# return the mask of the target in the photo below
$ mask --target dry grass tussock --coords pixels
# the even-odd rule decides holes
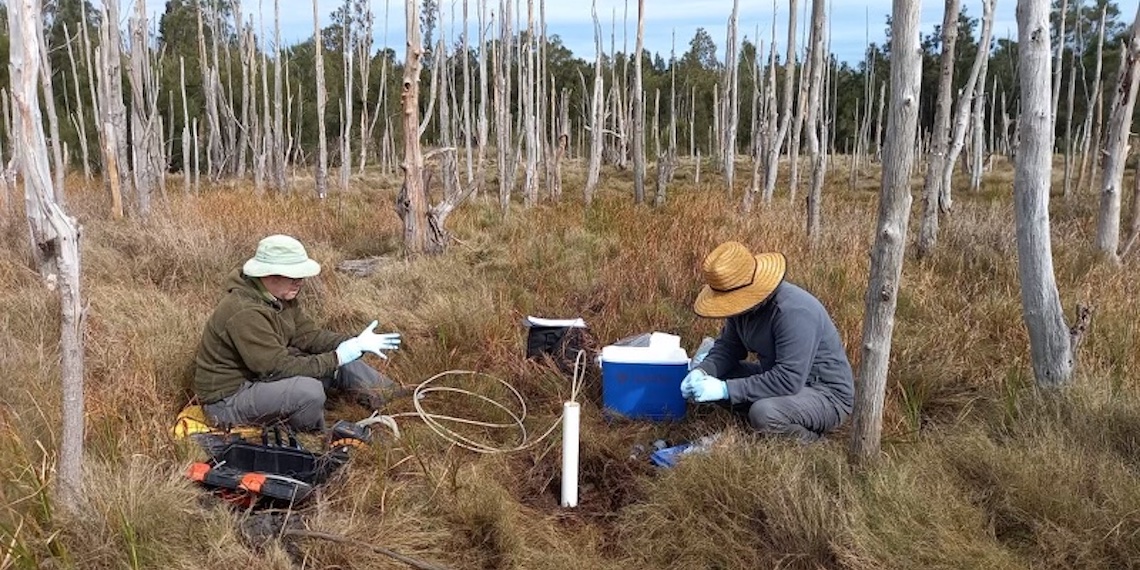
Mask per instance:
[[[869,171],[848,189],[847,167],[839,165],[824,199],[824,239],[812,250],[804,241],[802,207],[778,193],[776,203],[743,217],[708,168],[695,188],[690,164],[682,169],[666,207],[633,207],[631,173],[607,171],[594,207],[584,208],[575,192],[581,173],[569,174],[564,202],[500,212],[495,195],[478,197],[451,216],[455,244],[441,257],[407,259],[400,252],[401,226],[391,207],[398,182],[373,176],[322,203],[303,194],[255,196],[250,188],[231,187],[172,197],[148,222],[110,220],[105,197],[74,180],[68,207],[84,223],[83,284],[87,303],[87,498],[74,517],[57,509],[50,491],[59,432],[58,304],[30,271],[20,222],[10,219],[0,236],[0,568],[405,567],[368,546],[375,545],[454,568],[1131,568],[1140,566],[1140,373],[1134,357],[1140,340],[1135,317],[1140,288],[1134,264],[1117,271],[1091,261],[1096,201],[1091,195],[1053,204],[1055,264],[1064,305],[1090,302],[1097,307],[1075,386],[1058,396],[1033,392],[1019,298],[1008,166],[989,177],[980,194],[959,191],[933,258],[907,260],[899,303],[885,415],[885,460],[874,470],[855,474],[845,465],[843,432],[810,448],[757,438],[721,410],[694,409],[685,423],[657,424],[602,419],[600,375],[592,366],[584,376],[581,507],[559,509],[559,434],[536,440],[557,421],[570,379],[549,366],[523,361],[523,316],[583,316],[601,343],[652,330],[679,333],[690,350],[719,326],[691,314],[701,258],[725,238],[787,253],[791,279],[815,292],[830,309],[857,367],[878,175]],[[355,331],[374,318],[405,335],[404,347],[388,362],[372,362],[408,386],[450,369],[478,370],[486,376],[448,375],[437,381],[513,401],[502,380],[517,388],[527,406],[526,431],[464,428],[464,435],[504,448],[531,445],[511,454],[478,455],[456,447],[415,418],[410,401],[393,403],[405,437],[381,437],[304,509],[266,519],[218,505],[184,480],[181,472],[198,451],[167,436],[175,412],[186,402],[195,345],[226,273],[247,258],[260,237],[276,231],[297,235],[326,269],[304,291],[316,320],[336,330]],[[680,442],[713,432],[725,434],[713,451],[661,472],[631,451],[659,439]],[[432,411],[498,421],[508,416],[476,400],[453,395],[429,400]],[[379,257],[378,271],[363,279],[334,269],[342,260]],[[282,534],[281,528],[336,533],[346,544]],[[336,401],[330,416],[357,419],[366,411],[347,401]]]

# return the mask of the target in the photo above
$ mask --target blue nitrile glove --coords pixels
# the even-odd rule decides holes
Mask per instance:
[[[700,402],[710,402],[730,399],[726,382],[711,376],[706,375],[703,379],[695,383],[693,391],[695,401]]]
[[[697,369],[693,369],[684,377],[681,383],[680,388],[682,396],[687,399],[691,399],[695,396],[694,387],[697,382],[707,377],[707,375],[703,370]]]
[[[358,335],[343,342],[335,349],[338,359],[338,364],[342,366],[359,358],[366,352],[371,352],[387,360],[387,355],[380,351],[398,349],[401,341],[399,333],[386,333],[378,334],[373,332],[378,323],[374,321]]]
[[[371,352],[385,359],[388,357],[381,351],[398,349],[401,341],[400,333],[384,333],[378,334],[374,332],[378,322],[374,320],[371,324],[362,331],[356,338],[362,351]]]
[[[357,337],[353,337],[340,343],[335,350],[338,360],[338,366],[342,366],[358,359],[362,356],[363,351],[360,347],[359,341]]]
[[[688,399],[698,402],[709,402],[729,399],[729,395],[726,382],[705,373],[701,370],[697,369],[690,372],[681,383],[682,395]]]

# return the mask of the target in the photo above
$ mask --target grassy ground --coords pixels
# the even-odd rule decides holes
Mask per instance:
[[[83,222],[83,290],[87,303],[87,488],[80,512],[69,516],[55,506],[51,492],[59,418],[57,303],[28,268],[21,216],[9,213],[0,240],[0,568],[404,568],[367,545],[376,545],[452,568],[1140,568],[1140,334],[1135,316],[1140,287],[1134,264],[1118,271],[1092,262],[1096,198],[1054,199],[1053,230],[1057,277],[1066,309],[1086,301],[1097,308],[1074,386],[1059,395],[1034,392],[1021,316],[1008,166],[999,166],[977,195],[960,191],[933,258],[905,262],[885,412],[884,459],[873,471],[855,473],[845,465],[845,432],[810,447],[753,437],[724,412],[697,408],[680,424],[608,423],[600,415],[600,378],[593,368],[584,376],[581,507],[559,509],[559,434],[537,439],[558,417],[570,380],[550,367],[523,360],[522,316],[582,316],[601,343],[652,330],[678,333],[689,350],[719,326],[691,314],[702,256],[726,238],[788,254],[790,279],[816,293],[830,309],[856,367],[878,182],[870,171],[852,189],[841,158],[824,197],[824,237],[814,250],[805,246],[802,209],[780,194],[773,205],[745,216],[707,168],[699,189],[684,167],[664,209],[632,206],[630,173],[606,172],[598,203],[586,210],[579,200],[582,172],[567,172],[565,201],[501,213],[492,195],[465,205],[448,220],[458,239],[444,256],[406,260],[399,254],[401,227],[392,206],[399,181],[377,177],[356,178],[353,190],[318,203],[300,180],[292,196],[255,196],[248,188],[218,188],[183,197],[178,184],[150,222],[111,221],[103,194],[73,180],[67,208]],[[388,362],[372,362],[408,386],[450,369],[478,370],[516,386],[528,406],[526,451],[481,456],[454,446],[413,417],[401,417],[402,440],[380,437],[315,502],[288,515],[288,526],[342,535],[354,542],[260,536],[249,528],[256,518],[208,500],[181,475],[197,451],[167,435],[175,413],[187,401],[192,355],[225,273],[249,256],[260,237],[277,231],[296,235],[326,269],[303,293],[316,319],[331,328],[354,332],[373,318],[405,335],[403,348]],[[712,452],[658,472],[630,450],[657,440],[682,441],[718,430],[727,434]],[[439,409],[478,419],[495,417],[487,405],[451,397],[432,401]],[[334,270],[339,261],[370,256],[385,258],[377,272],[363,279]],[[516,430],[471,434],[507,449],[524,443]],[[493,380],[448,377],[484,393],[504,392]],[[366,411],[341,401],[329,417],[359,419]],[[405,400],[387,412],[412,412]]]

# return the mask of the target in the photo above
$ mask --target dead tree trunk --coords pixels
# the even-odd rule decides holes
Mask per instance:
[[[592,203],[600,175],[600,170],[603,147],[603,132],[605,120],[604,109],[604,90],[602,74],[602,62],[603,56],[600,24],[597,17],[595,0],[593,11],[596,53],[593,92],[591,100],[591,144],[586,183],[584,189],[584,200],[587,205]]]
[[[247,155],[250,145],[250,107],[252,99],[251,91],[253,79],[250,74],[252,59],[248,44],[252,39],[243,21],[244,13],[241,8],[241,0],[234,0],[233,9],[235,24],[235,31],[238,35],[239,60],[241,67],[241,100],[240,121],[237,148],[237,162],[235,172],[237,179],[243,179],[246,173]]]
[[[487,104],[490,99],[488,95],[487,55],[489,50],[486,38],[486,27],[484,23],[486,15],[486,0],[480,0],[479,19],[479,39],[480,43],[479,56],[479,86],[477,158],[478,167],[481,171],[484,167],[487,143],[489,136],[489,123],[487,113]],[[482,181],[481,176],[476,178],[477,192],[481,190]]]
[[[374,20],[370,3],[365,1],[359,6],[361,27],[355,47],[360,88],[359,137],[360,142],[358,166],[358,172],[363,175],[367,160],[370,139],[367,135],[369,122],[368,113],[369,92]]]
[[[791,126],[793,97],[796,73],[796,22],[797,0],[789,0],[788,27],[786,54],[784,68],[784,81],[780,124],[775,140],[769,142],[766,164],[767,171],[762,198],[763,203],[767,204],[771,202],[778,177],[779,154]]]
[[[812,183],[807,202],[807,234],[810,242],[814,244],[818,242],[821,230],[820,209],[823,183],[826,173],[826,152],[821,147],[821,130],[825,129],[826,120],[822,111],[822,99],[821,95],[825,62],[824,55],[826,40],[824,27],[826,23],[825,0],[813,0],[813,9],[811,23],[811,31],[809,95],[807,117],[808,142],[812,163]]]
[[[668,184],[672,181],[677,165],[677,123],[676,118],[678,110],[676,103],[676,65],[672,64],[670,68],[670,114],[668,148],[665,152],[658,152],[657,163],[656,191],[654,204],[658,207],[665,205]],[[670,62],[676,62],[675,51],[675,33],[674,31]]]
[[[639,205],[645,201],[645,135],[644,128],[645,112],[644,105],[645,101],[642,83],[642,58],[644,39],[645,0],[638,0],[638,22],[635,52],[632,56],[636,58],[635,62],[634,81],[631,96],[633,112],[633,142],[632,146],[634,175],[634,202]]]
[[[506,212],[509,207],[516,170],[516,159],[512,136],[511,89],[510,85],[512,41],[511,5],[510,0],[500,0],[500,41],[494,46],[495,68],[495,93],[497,148],[498,158],[500,207]]]
[[[1129,151],[1128,138],[1131,130],[1133,111],[1140,81],[1140,7],[1138,7],[1124,61],[1120,69],[1112,102],[1106,144],[1101,186],[1101,196],[1096,239],[1096,252],[1114,265],[1120,265],[1119,242],[1121,207],[1121,190],[1126,162]]]
[[[921,259],[933,253],[935,245],[938,241],[938,223],[939,205],[942,195],[943,173],[945,166],[947,146],[950,146],[950,110],[954,87],[954,48],[958,42],[958,22],[959,0],[946,0],[946,6],[942,21],[942,48],[941,71],[938,77],[938,101],[934,117],[934,131],[930,133],[930,152],[927,156],[927,168],[925,181],[922,186],[922,221],[919,226],[918,254]]]
[[[765,85],[758,97],[762,102],[758,111],[762,118],[755,121],[756,125],[752,139],[757,142],[754,151],[753,175],[750,189],[745,194],[742,208],[745,213],[751,212],[754,206],[756,196],[761,190],[761,170],[765,168],[770,170],[778,168],[778,149],[774,151],[768,146],[776,143],[778,136],[778,119],[776,105],[776,47],[774,27]],[[758,63],[756,67],[758,76],[761,67]],[[768,162],[769,159],[777,162]],[[757,77],[757,83],[761,78]]]
[[[527,0],[527,29],[525,45],[520,45],[523,55],[519,63],[523,68],[525,80],[520,86],[521,104],[523,114],[525,158],[523,194],[525,206],[534,206],[538,200],[538,166],[540,139],[536,120],[537,110],[536,91],[537,35],[534,23],[534,0]]]
[[[132,120],[131,132],[132,164],[135,186],[136,208],[143,219],[149,216],[151,199],[165,171],[165,162],[162,158],[162,143],[159,130],[161,118],[158,112],[158,91],[147,40],[147,18],[144,2],[137,2],[135,17],[130,21],[132,39],[130,60],[131,68]]]
[[[404,139],[404,160],[402,165],[404,180],[397,207],[397,211],[404,223],[404,241],[407,252],[411,254],[421,254],[428,250],[427,198],[423,172],[423,157],[420,145],[419,88],[422,48],[420,38],[418,0],[405,0],[406,22],[406,50],[402,89],[402,108]]]
[[[66,204],[64,184],[66,165],[62,148],[63,144],[60,136],[58,115],[56,110],[54,90],[52,82],[52,71],[47,51],[47,43],[44,37],[43,26],[39,26],[37,30],[40,45],[45,46],[40,52],[41,59],[40,74],[45,110],[47,115],[49,132],[51,136],[51,146],[53,169],[53,193],[55,202],[61,205]]]
[[[1051,100],[1051,133],[1055,140],[1056,134],[1056,127],[1057,111],[1059,103],[1062,78],[1064,49],[1065,43],[1065,36],[1068,12],[1068,0],[1060,0],[1059,25],[1054,63],[1053,64],[1053,72]],[[1077,26],[1081,25],[1078,21]]]
[[[59,501],[65,511],[74,514],[78,509],[82,494],[82,472],[84,449],[83,349],[84,327],[80,289],[79,226],[53,199],[53,188],[38,96],[41,57],[44,50],[41,34],[41,9],[39,0],[16,0],[8,2],[10,45],[10,78],[16,125],[13,130],[20,142],[13,147],[18,149],[19,167],[23,176],[27,214],[30,225],[34,257],[41,262],[39,269],[49,288],[59,287],[61,323],[60,334],[62,402],[62,433],[59,445],[58,488]]]
[[[1080,192],[1085,188],[1091,156],[1090,151],[1092,140],[1096,135],[1093,128],[1094,118],[1099,116],[1099,102],[1102,96],[1102,81],[1101,83],[1104,37],[1107,5],[1102,11],[1099,23],[1097,55],[1095,69],[1093,76],[1091,94],[1088,99],[1084,123],[1082,129],[1080,154],[1081,158],[1076,187],[1076,192]]]
[[[956,106],[953,130],[942,171],[942,181],[940,190],[939,205],[942,212],[949,212],[952,207],[952,177],[956,161],[964,145],[966,132],[971,114],[972,105],[976,99],[980,99],[976,87],[980,80],[984,85],[984,78],[980,77],[988,59],[993,20],[993,11],[995,0],[983,0],[983,15],[981,36],[978,52],[969,77]]]
[[[733,193],[735,178],[736,140],[739,118],[739,87],[737,55],[738,51],[737,32],[739,4],[739,0],[733,0],[733,8],[728,23],[728,27],[726,36],[723,110],[721,114],[723,123],[720,135],[723,167],[727,193],[731,197]]]
[[[1131,218],[1128,236],[1120,250],[1119,256],[1123,262],[1133,249],[1140,235],[1140,176],[1134,176],[1132,201],[1130,211]]]
[[[279,192],[287,192],[283,96],[283,90],[282,59],[284,52],[282,48],[280,30],[280,0],[274,0],[274,79],[273,102],[273,125],[272,148],[270,152],[271,178],[271,186]]]
[[[474,177],[473,128],[471,98],[472,94],[472,81],[470,68],[468,23],[469,19],[468,8],[468,0],[463,0],[462,7],[463,22],[462,47],[463,99],[461,113],[462,113],[464,146],[466,157],[466,163],[467,185],[474,184]],[[481,47],[479,54],[481,60],[485,55]],[[383,97],[383,90],[379,96]],[[482,37],[482,29],[479,36]]]
[[[87,135],[87,123],[84,108],[88,106],[83,99],[80,87],[77,63],[72,45],[73,41],[79,42],[80,34],[78,30],[74,39],[70,37],[66,23],[64,27],[69,60],[72,70],[75,99],[75,108],[73,118],[73,123],[78,133],[83,171],[85,181],[91,178],[89,149]],[[95,102],[91,101],[93,107]]]
[[[122,196],[133,196],[131,174],[124,166],[128,164],[126,109],[123,100],[121,73],[121,40],[118,25],[118,0],[108,0],[104,2],[105,11],[102,15],[99,76],[102,124],[101,135],[104,157],[104,164],[107,169],[115,217],[123,216]]]
[[[321,28],[319,24],[318,0],[313,0],[314,35],[316,84],[316,107],[318,130],[318,158],[315,171],[315,183],[317,196],[322,199],[327,196],[327,178],[328,156],[325,115],[327,98]]]
[[[988,66],[988,56],[982,67],[979,80],[975,85],[975,93],[972,105],[971,119],[972,125],[970,132],[971,140],[970,151],[967,156],[970,176],[970,190],[977,192],[981,187],[985,154],[986,150],[985,145],[985,128],[984,121],[986,101],[985,90],[985,82]]]
[[[1053,269],[1048,207],[1052,167],[1053,122],[1047,97],[1050,80],[1050,65],[1049,0],[1019,0],[1017,6],[1020,97],[1021,111],[1018,119],[1020,136],[1016,157],[1014,188],[1016,229],[1018,249],[1018,264],[1024,320],[1029,333],[1032,361],[1037,385],[1045,387],[1056,387],[1069,382],[1074,366],[1073,342],[1065,322]]]
[[[877,230],[872,255],[862,338],[862,355],[853,414],[853,430],[849,453],[853,463],[865,463],[877,459],[881,446],[882,413],[891,348],[896,307],[906,244],[911,198],[909,181],[916,151],[912,143],[916,136],[922,62],[918,42],[920,2],[909,0],[893,0],[891,35],[893,39],[891,65],[891,99],[882,169],[882,185]]]
[[[223,158],[221,138],[221,129],[218,106],[218,75],[211,61],[207,50],[202,11],[209,5],[205,3],[198,3],[196,12],[197,16],[198,46],[200,69],[202,76],[202,87],[205,98],[205,111],[207,123],[207,150],[206,154],[208,177],[214,181],[220,180]],[[214,27],[210,32],[215,36],[218,31]],[[214,8],[211,7],[211,23],[215,20],[212,16]]]
[[[1073,182],[1074,153],[1072,133],[1075,90],[1077,75],[1077,53],[1083,49],[1078,39],[1078,49],[1071,52],[1070,59],[1070,68],[1066,108],[1066,121],[1063,145],[1064,160],[1063,179],[1063,197],[1067,198],[1071,195]]]
[[[442,39],[437,43],[435,66],[439,83],[438,87],[439,125],[439,143],[441,147],[440,162],[441,183],[444,188],[444,194],[448,196],[456,194],[459,190],[458,159],[458,154],[455,150],[454,124],[452,120],[451,74],[446,56],[446,47]]]
[[[191,189],[192,165],[190,160],[191,136],[191,120],[188,111],[189,104],[187,100],[184,57],[179,56],[180,70],[180,87],[182,103],[183,119],[183,126],[181,135],[182,139],[182,172],[184,193],[189,194]]]
[[[798,195],[799,185],[799,155],[801,148],[801,137],[803,130],[804,121],[808,105],[808,73],[811,65],[805,64],[800,66],[798,84],[798,91],[795,114],[793,120],[793,124],[790,135],[789,148],[789,203],[795,204]]]

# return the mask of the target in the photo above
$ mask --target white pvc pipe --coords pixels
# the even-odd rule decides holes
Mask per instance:
[[[564,403],[563,420],[562,424],[563,430],[561,500],[561,507],[576,507],[578,503],[578,482],[580,427],[580,405],[576,402],[569,401]]]

